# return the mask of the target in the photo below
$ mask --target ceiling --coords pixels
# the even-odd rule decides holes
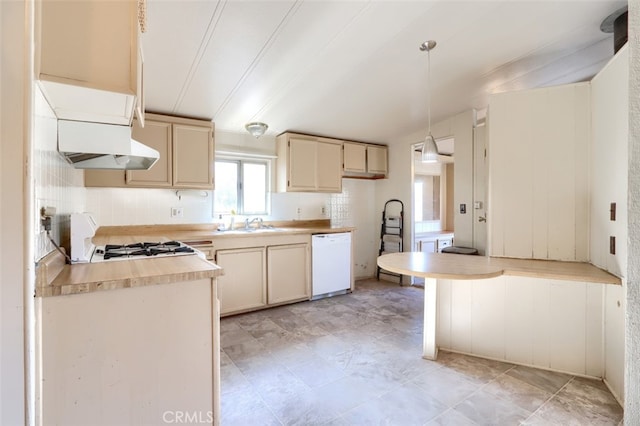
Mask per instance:
[[[147,0],[147,30],[142,39],[145,62],[145,92],[148,111],[210,119],[215,122],[216,129],[243,133],[245,122],[262,121],[268,124],[270,135],[288,130],[369,142],[391,143],[398,138],[427,128],[427,54],[419,50],[420,43],[431,38],[439,43],[431,53],[432,122],[471,108],[484,109],[492,93],[582,81],[590,78],[613,56],[613,37],[598,30],[603,19],[627,3],[618,0],[450,1],[387,0],[359,1],[290,0],[224,1]]]

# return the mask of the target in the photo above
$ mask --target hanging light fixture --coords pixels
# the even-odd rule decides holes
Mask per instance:
[[[268,128],[268,125],[264,123],[260,122],[250,122],[245,125],[245,129],[253,136],[257,138],[258,138],[264,134]]]
[[[435,48],[437,43],[433,40],[428,40],[420,45],[420,50],[427,52],[428,59],[427,82],[428,129],[428,133],[422,146],[421,153],[421,160],[425,163],[430,163],[437,162],[438,158],[438,149],[434,139],[431,133],[431,99],[430,76],[430,51]]]

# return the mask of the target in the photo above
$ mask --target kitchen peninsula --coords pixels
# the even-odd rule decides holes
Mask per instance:
[[[187,414],[217,425],[219,420],[220,379],[219,374],[219,311],[216,279],[223,273],[221,268],[195,255],[87,264],[64,265],[64,256],[54,251],[38,264],[36,308],[42,320],[39,332],[40,352],[37,357],[39,373],[37,395],[42,408],[40,421],[44,424],[161,424]]]
[[[425,299],[423,356],[428,359],[436,359],[438,347],[504,361],[595,377],[602,377],[603,366],[600,356],[603,344],[602,329],[602,285],[621,285],[621,279],[588,263],[455,255],[451,254],[406,252],[380,256],[377,262],[380,267],[396,273],[425,278]]]

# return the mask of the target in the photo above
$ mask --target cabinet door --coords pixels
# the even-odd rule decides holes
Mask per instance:
[[[210,128],[190,125],[178,124],[173,124],[173,187],[213,189],[213,178],[214,158],[212,132]]]
[[[265,306],[267,302],[266,291],[266,280],[265,247],[255,247],[242,249],[218,250],[216,254],[216,262],[224,271],[224,275],[218,278],[218,295],[221,306],[221,314],[225,314],[258,308]]]
[[[291,138],[288,143],[289,155],[289,172],[287,189],[294,191],[315,191],[316,187],[317,151],[317,141],[295,138]]]
[[[366,161],[367,148],[364,144],[344,142],[343,147],[343,171],[348,172],[354,172],[363,173],[367,172]]]
[[[125,176],[125,170],[102,170],[86,169],[84,172],[84,187],[126,187]]]
[[[317,191],[328,192],[342,192],[342,153],[341,144],[336,143],[324,142],[319,141],[317,144]]]
[[[267,247],[268,295],[268,304],[274,304],[296,300],[302,300],[309,299],[311,295],[309,277],[309,245],[305,243],[299,244],[271,246]]]
[[[146,105],[145,101],[144,84],[144,59],[141,45],[138,42],[138,50],[137,73],[136,77],[137,81],[136,88],[137,89],[136,96],[136,103],[135,114],[139,123],[144,127],[145,123],[145,113]]]
[[[367,148],[367,173],[382,174],[386,175],[388,170],[387,163],[387,147],[373,146],[369,145]]]
[[[172,171],[171,124],[169,123],[147,120],[144,127],[140,127],[136,119],[132,129],[132,138],[159,151],[160,157],[150,170],[135,170],[127,171],[127,184],[134,186],[157,187],[171,187],[172,181]]]
[[[37,2],[35,7],[37,31],[36,50],[36,74],[45,96],[58,118],[130,125],[133,114],[137,91],[138,53],[138,38],[137,5],[135,1],[106,1],[96,0],[74,1],[42,0]]]
[[[420,251],[430,253],[434,253],[437,251],[436,248],[436,241],[434,240],[421,240],[420,243]]]

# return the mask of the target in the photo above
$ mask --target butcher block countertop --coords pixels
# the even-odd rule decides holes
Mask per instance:
[[[175,256],[171,257],[96,263],[65,265],[63,256],[57,252],[53,252],[40,261],[36,275],[36,296],[42,297],[79,294],[99,291],[160,284],[165,284],[213,278],[223,274],[222,268],[195,255]]]
[[[55,250],[38,262],[36,274],[36,296],[41,297],[77,294],[106,290],[207,279],[223,275],[222,268],[195,255],[178,256],[109,262],[65,265],[64,257]],[[312,220],[310,221],[293,221],[264,223],[270,227],[260,229],[244,230],[244,223],[236,224],[236,230],[217,231],[218,224],[141,225],[100,227],[93,239],[93,244],[128,244],[143,241],[163,241],[176,240],[195,245],[213,244],[217,238],[252,238],[260,236],[350,232],[356,228],[351,227],[331,226],[330,220]]]
[[[380,267],[391,272],[407,275],[429,278],[463,280],[483,279],[506,275],[574,281],[621,285],[621,279],[591,264],[583,262],[568,262],[543,260],[504,258],[438,253],[406,252],[388,254],[380,256],[377,262]]]
[[[147,238],[160,238],[164,237],[175,240],[184,242],[188,244],[195,241],[202,243],[213,243],[216,239],[231,238],[251,238],[259,236],[331,233],[349,232],[354,231],[355,227],[332,226],[329,219],[323,220],[264,222],[265,228],[257,228],[257,223],[252,223],[249,231],[244,229],[244,222],[236,223],[233,230],[217,231],[218,224],[190,224],[168,225],[141,225],[100,227],[93,239],[94,243],[100,244],[117,240],[117,237],[133,235],[143,236]]]

